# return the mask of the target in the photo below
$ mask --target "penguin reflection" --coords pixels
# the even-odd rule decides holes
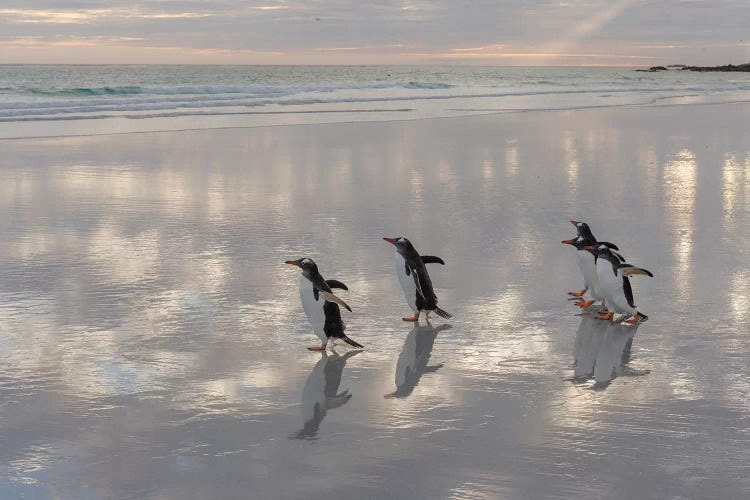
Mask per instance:
[[[422,326],[417,324],[407,336],[397,363],[395,378],[397,388],[395,392],[385,395],[386,398],[396,397],[400,398],[409,396],[418,384],[423,374],[434,372],[441,368],[443,364],[428,366],[435,339],[439,332],[452,328],[448,323],[435,328],[428,323]]]
[[[593,377],[596,363],[596,358],[608,327],[608,323],[604,321],[598,320],[594,317],[587,314],[582,314],[578,329],[574,343],[574,354],[575,362],[574,381],[579,382],[584,382]]]
[[[587,315],[582,315],[574,345],[575,367],[574,382],[583,382],[593,378],[595,382],[594,389],[605,389],[616,377],[623,375],[636,376],[648,374],[649,370],[641,371],[628,369],[627,364],[630,359],[631,346],[639,324],[631,325],[601,321]]]
[[[326,415],[327,411],[344,405],[351,399],[352,395],[348,389],[338,393],[344,368],[348,359],[363,351],[350,351],[340,357],[334,350],[330,355],[322,350],[322,356],[313,369],[308,377],[302,392],[301,414],[304,420],[303,428],[291,437],[299,439],[306,439],[313,438],[317,435],[320,424]]]

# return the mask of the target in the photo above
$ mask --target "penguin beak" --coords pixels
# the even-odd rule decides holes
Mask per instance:
[[[575,245],[575,239],[572,239],[568,240],[564,240],[561,242],[562,244]]]
[[[593,245],[588,246],[584,247],[585,250],[590,251],[592,252],[596,250],[596,247]]]
[[[299,267],[299,265],[300,265],[298,261],[285,261],[285,265],[286,264],[294,265]]]
[[[580,223],[578,221],[572,220],[571,219],[570,223],[575,226],[576,226]]]
[[[394,245],[396,244],[396,240],[391,238],[387,238],[385,237],[382,239]]]

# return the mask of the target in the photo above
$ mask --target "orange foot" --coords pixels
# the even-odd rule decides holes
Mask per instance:
[[[632,318],[624,321],[626,323],[630,324],[634,324],[638,322],[639,318],[637,314],[637,312]]]
[[[610,311],[607,311],[596,317],[596,319],[601,320],[609,320],[614,316],[614,312]]]
[[[568,295],[575,297],[579,297],[579,298],[583,296],[587,290],[588,289],[584,289],[578,292],[568,292]]]
[[[595,300],[591,300],[587,301],[580,300],[574,303],[576,305],[582,308],[588,308],[594,304]]]
[[[322,344],[321,346],[312,347],[308,347],[308,350],[313,351],[325,351],[326,349],[326,344]]]
[[[416,313],[414,316],[410,317],[406,317],[402,318],[403,321],[410,322],[414,322],[418,321],[419,317],[419,313]]]

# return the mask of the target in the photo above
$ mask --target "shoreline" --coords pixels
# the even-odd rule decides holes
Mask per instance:
[[[139,134],[159,134],[216,130],[251,129],[259,129],[269,127],[292,127],[341,124],[407,122],[462,119],[480,117],[485,117],[508,114],[543,113],[552,113],[582,111],[597,111],[611,109],[657,108],[691,107],[698,106],[716,106],[750,104],[750,99],[743,99],[715,102],[656,103],[669,99],[676,99],[687,98],[692,96],[680,96],[661,99],[656,99],[648,103],[630,103],[563,108],[540,108],[520,109],[486,110],[477,109],[470,113],[451,116],[435,116],[355,120],[268,124],[247,125],[211,126],[157,130],[114,131],[110,132],[94,133],[42,135],[10,137],[0,137],[0,142],[14,141],[53,139],[97,137],[102,136],[123,136]],[[291,115],[320,113],[325,115],[330,113],[339,114],[347,111],[292,111],[285,113]],[[371,112],[368,110],[358,110],[352,113]],[[403,112],[403,110],[388,110],[395,112]]]

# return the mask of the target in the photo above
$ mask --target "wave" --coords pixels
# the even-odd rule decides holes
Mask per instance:
[[[135,95],[140,94],[165,95],[186,94],[190,95],[201,94],[247,94],[256,95],[279,94],[293,94],[309,92],[331,92],[345,90],[365,90],[397,88],[431,90],[448,89],[455,86],[451,84],[413,81],[402,83],[390,83],[359,85],[319,86],[280,87],[268,86],[193,86],[159,87],[125,86],[113,87],[109,86],[90,88],[83,87],[56,89],[24,88],[23,92],[36,95],[55,96],[80,96]]]
[[[72,88],[57,90],[30,88],[25,90],[31,94],[54,96],[87,96],[110,95],[117,95],[138,94],[143,93],[143,88],[136,86],[127,86],[125,87],[111,87],[89,88]]]
[[[535,90],[531,89],[507,92],[467,92],[409,95],[364,95],[358,96],[342,95],[325,98],[293,94],[281,95],[256,95],[250,94],[198,96],[194,95],[162,96],[143,95],[142,97],[117,100],[103,98],[86,100],[71,99],[62,101],[56,100],[41,102],[16,102],[0,105],[0,117],[31,115],[63,114],[108,111],[146,111],[163,109],[221,107],[252,107],[272,105],[297,105],[400,101],[438,100],[468,98],[495,98],[510,97],[603,94],[607,95],[628,93],[645,94],[680,92],[704,92],[745,91],[750,90],[750,86],[740,86],[731,88],[657,87],[566,89]]]
[[[673,93],[692,93],[707,95],[750,90],[749,85],[738,85],[733,87],[655,86],[604,86],[593,88],[549,88],[549,80],[537,80],[534,85],[514,89],[478,87],[464,87],[448,92],[444,91],[455,87],[451,84],[410,81],[402,83],[379,83],[363,85],[287,87],[259,86],[123,87],[72,88],[55,91],[54,98],[37,97],[0,103],[0,121],[41,121],[78,119],[129,118],[168,116],[224,114],[237,112],[249,114],[251,109],[267,107],[269,113],[276,112],[281,108],[292,106],[296,107],[366,103],[412,102],[435,100],[533,97],[589,95],[612,97],[628,94],[654,96],[658,99],[671,98]],[[391,89],[395,87],[416,90],[422,92],[377,92],[381,89]],[[49,96],[46,90],[38,92]]]

